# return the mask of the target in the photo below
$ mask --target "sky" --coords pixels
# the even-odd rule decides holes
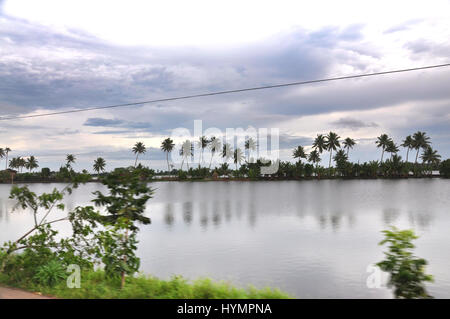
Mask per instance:
[[[450,1],[433,1],[433,6],[423,1],[173,1],[54,1],[0,0],[0,116],[29,115],[87,107],[136,102],[184,95],[390,70],[450,63]],[[292,149],[299,144],[309,151],[315,135],[335,131],[343,138],[352,137],[358,143],[350,153],[350,160],[363,162],[380,158],[381,152],[375,145],[376,136],[387,132],[399,145],[404,137],[417,131],[425,131],[443,159],[450,157],[450,67],[437,69],[250,92],[35,118],[0,121],[0,147],[11,147],[10,156],[36,156],[41,167],[59,168],[68,153],[77,155],[75,168],[92,170],[93,160],[100,156],[106,159],[108,169],[135,164],[131,148],[136,141],[143,141],[148,151],[142,158],[143,164],[158,169],[166,168],[165,155],[160,149],[161,141],[172,134],[174,128],[187,128],[193,132],[194,120],[202,120],[203,128],[275,128],[279,130],[281,160],[292,160]],[[321,156],[327,164],[328,153]],[[405,157],[406,150],[402,149],[399,154]],[[178,147],[182,139],[175,140]]]

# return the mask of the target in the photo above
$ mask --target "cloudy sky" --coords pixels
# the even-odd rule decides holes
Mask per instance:
[[[416,67],[450,62],[450,1],[433,1],[433,5],[423,1],[316,1],[303,4],[299,1],[100,1],[0,0],[0,116],[28,115],[79,108],[134,102],[184,95],[330,77]],[[203,120],[203,128],[279,128],[282,160],[290,159],[293,146],[310,146],[315,135],[333,130],[343,137],[354,137],[358,143],[350,157],[352,161],[378,159],[380,155],[374,144],[375,137],[387,132],[398,144],[407,135],[419,130],[426,131],[443,158],[450,158],[450,67],[407,73],[202,98],[28,119],[0,121],[0,144],[14,149],[10,156],[37,156],[41,167],[59,168],[67,153],[77,154],[77,168],[91,169],[94,157],[105,157],[109,168],[133,164],[132,144],[143,140],[149,150],[143,158],[146,164],[156,168],[165,168],[164,155],[159,149],[162,139],[171,135],[172,129],[183,127],[193,130],[193,120]]]

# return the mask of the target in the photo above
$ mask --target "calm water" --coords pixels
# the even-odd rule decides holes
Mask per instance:
[[[390,225],[415,229],[419,236],[416,253],[430,262],[427,271],[435,276],[435,283],[429,285],[429,292],[437,298],[450,298],[450,292],[450,180],[412,180],[300,181],[266,182],[153,182],[156,191],[147,208],[147,215],[152,218],[152,224],[141,228],[139,253],[142,271],[165,279],[177,273],[192,279],[203,276],[229,281],[241,286],[249,284],[259,287],[269,286],[281,288],[297,297],[328,298],[392,298],[391,291],[385,288],[367,289],[367,267],[383,258],[382,248],[376,244],[382,239],[380,231]],[[10,212],[13,203],[7,199],[10,185],[0,185],[0,242],[12,240],[29,228],[32,222],[30,212]],[[65,202],[69,208],[90,203],[92,191],[104,189],[102,185],[92,183],[81,187]],[[37,192],[48,191],[63,184],[32,184],[31,188]],[[61,225],[61,232],[69,229]]]

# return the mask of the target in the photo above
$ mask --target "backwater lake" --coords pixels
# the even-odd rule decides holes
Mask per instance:
[[[373,272],[371,265],[382,260],[385,247],[377,245],[383,238],[381,231],[392,225],[404,229],[414,229],[417,235],[415,255],[425,258],[429,263],[425,271],[434,276],[435,282],[427,285],[429,293],[436,298],[450,298],[450,179],[416,179],[265,181],[153,182],[154,196],[147,204],[146,215],[152,219],[152,224],[140,226],[138,255],[141,259],[141,272],[165,279],[177,274],[189,279],[204,277],[227,281],[241,287],[252,285],[259,288],[267,286],[283,290],[298,298],[393,298],[393,293],[384,285],[388,275],[383,274],[381,288],[368,288],[367,281]],[[15,201],[8,199],[11,186],[3,183],[0,187],[0,242],[17,239],[33,226],[33,217],[30,211],[11,211]],[[99,183],[89,183],[81,186],[64,199],[67,209],[92,204],[94,190],[106,191],[106,187]],[[36,193],[49,192],[54,188],[62,189],[65,184],[30,184],[30,189]],[[66,222],[56,227],[64,235],[71,231]],[[56,211],[49,216],[63,217],[65,213]]]

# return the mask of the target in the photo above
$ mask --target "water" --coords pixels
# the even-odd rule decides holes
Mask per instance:
[[[377,245],[382,238],[380,231],[393,224],[401,228],[413,228],[420,237],[416,242],[417,246],[416,254],[428,260],[427,272],[434,275],[435,282],[428,285],[429,293],[438,298],[450,298],[450,275],[448,271],[450,260],[450,180],[432,179],[410,179],[406,180],[350,180],[243,182],[156,182],[152,184],[156,191],[147,208],[146,215],[152,218],[152,224],[141,227],[139,251],[142,271],[165,279],[177,273],[191,279],[206,276],[231,282],[239,286],[277,287],[301,298],[392,298],[392,292],[386,288],[368,288],[366,282],[370,273],[367,267],[383,258],[383,248]],[[0,242],[15,239],[32,225],[31,214],[27,212],[8,212],[14,203],[7,199],[11,185],[0,185]],[[89,204],[92,191],[105,189],[101,184],[90,183],[76,190],[66,201],[68,208]],[[29,187],[36,192],[48,191],[63,184],[33,184]],[[66,232],[70,229],[62,224],[61,231]]]

